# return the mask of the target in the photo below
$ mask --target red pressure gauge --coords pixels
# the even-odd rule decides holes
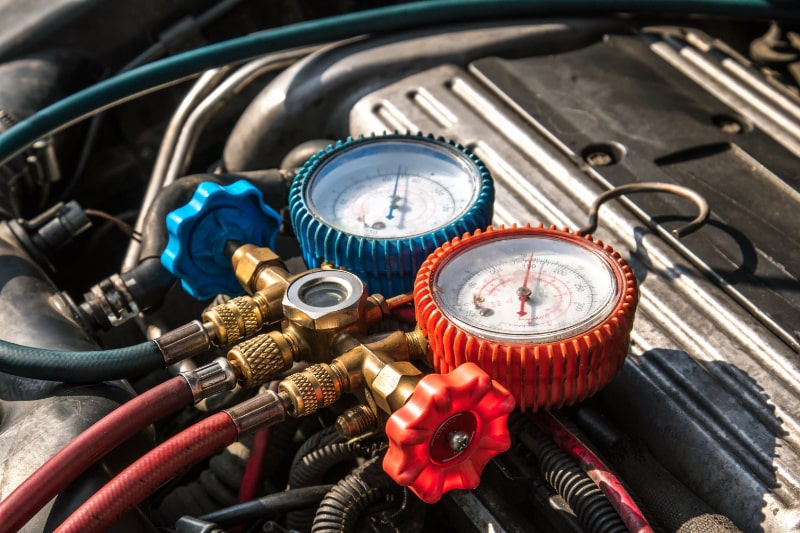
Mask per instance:
[[[437,249],[421,266],[415,281],[414,300],[418,325],[428,339],[431,362],[437,372],[446,373],[467,362],[475,363],[509,390],[522,410],[550,409],[571,405],[588,397],[606,385],[620,368],[627,353],[638,295],[636,283],[630,268],[616,252],[589,236],[563,229],[526,226],[477,231],[452,240]]]

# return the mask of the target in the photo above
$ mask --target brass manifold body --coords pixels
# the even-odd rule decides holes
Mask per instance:
[[[295,275],[289,274],[281,260],[272,250],[244,244],[236,250],[232,258],[233,270],[249,295],[235,298],[204,313],[203,326],[217,345],[231,345],[227,358],[242,385],[248,387],[257,386],[289,370],[295,361],[307,361],[315,364],[282,380],[278,388],[291,416],[303,416],[330,405],[347,392],[356,393],[362,402],[339,417],[337,428],[343,436],[349,438],[372,431],[380,418],[384,418],[403,405],[411,395],[423,374],[409,361],[425,356],[426,342],[418,331],[408,332],[399,331],[367,337],[367,330],[388,316],[392,309],[411,300],[408,295],[387,299],[377,294],[368,296],[362,282],[354,275],[334,269],[315,269]],[[342,288],[341,300],[333,305],[323,299],[320,306],[306,305],[302,296],[314,300],[314,288],[326,284]],[[281,330],[257,334],[263,327],[281,321]]]

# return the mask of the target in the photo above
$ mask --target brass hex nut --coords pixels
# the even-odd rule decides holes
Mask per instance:
[[[313,330],[342,330],[364,318],[367,297],[366,289],[362,281],[355,275],[344,271],[332,270],[324,270],[308,273],[293,280],[287,289],[282,304],[284,317],[297,326]]]
[[[279,256],[269,248],[265,247],[260,247],[250,244],[245,244],[236,249],[231,260],[233,269],[238,280],[249,292],[253,292],[255,282],[260,271],[267,267],[272,266],[285,267]]]
[[[409,362],[405,361],[398,361],[383,366],[368,386],[378,407],[387,413],[391,413],[403,406],[414,391],[417,384],[422,376],[422,372]]]

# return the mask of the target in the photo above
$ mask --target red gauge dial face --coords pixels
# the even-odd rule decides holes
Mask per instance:
[[[617,276],[609,260],[594,247],[585,246],[581,241],[547,235],[511,235],[480,241],[471,246],[465,246],[443,261],[433,276],[432,292],[435,302],[445,316],[466,331],[482,338],[518,344],[553,342],[570,337],[595,326],[607,318],[619,301]]]

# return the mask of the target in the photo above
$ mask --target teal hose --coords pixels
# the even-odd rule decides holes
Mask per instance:
[[[0,371],[19,376],[37,379],[78,383],[94,383],[143,375],[154,370],[164,367],[164,360],[161,352],[156,343],[151,341],[123,348],[99,351],[70,352],[27,347],[0,340]]]
[[[761,0],[660,0],[649,1],[621,0],[431,0],[362,11],[273,29],[193,50],[157,61],[112,77],[61,100],[12,127],[0,136],[0,165],[4,164],[40,138],[61,130],[98,111],[124,101],[139,93],[209,69],[280,50],[342,39],[365,33],[393,32],[417,27],[476,20],[552,15],[579,16],[622,12],[651,14],[676,12],[769,19],[797,19],[799,14],[782,4]],[[0,340],[0,371],[31,378],[79,382],[95,382],[139,375],[163,366],[163,359],[156,344],[149,342],[121,349],[86,352],[66,352],[26,347]]]
[[[604,14],[623,12],[651,14],[677,12],[771,19],[798,19],[798,12],[784,6],[788,3],[775,3],[765,0],[495,0],[432,0],[391,6],[300,23],[237,38],[172,56],[117,75],[72,95],[40,111],[6,131],[0,138],[0,165],[5,163],[40,138],[67,127],[103,108],[111,106],[141,92],[206,70],[279,50],[342,39],[365,33],[393,32],[416,27],[465,21],[562,14],[569,16]]]

